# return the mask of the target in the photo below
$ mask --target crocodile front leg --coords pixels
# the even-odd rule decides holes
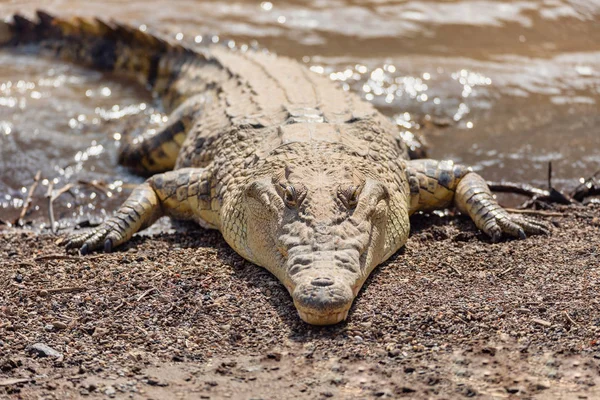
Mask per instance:
[[[493,241],[499,241],[504,233],[522,239],[528,234],[549,234],[550,226],[542,222],[520,216],[511,215],[496,202],[484,179],[469,168],[451,161],[440,161],[425,159],[407,162],[407,175],[411,193],[410,214],[419,211],[428,211],[436,209],[441,209],[454,205],[459,211],[470,216],[478,228],[491,237]]]
[[[159,218],[164,215],[168,215],[178,219],[194,220],[207,227],[215,227],[216,221],[215,214],[210,207],[210,175],[209,170],[201,168],[187,168],[155,175],[142,184],[135,188],[130,196],[114,215],[97,227],[84,233],[72,235],[67,242],[67,248],[80,248],[81,253],[85,254],[103,247],[105,252],[110,252],[113,248],[126,242],[138,231],[150,226]]]

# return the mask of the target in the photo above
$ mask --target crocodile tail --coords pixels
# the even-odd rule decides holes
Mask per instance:
[[[168,84],[181,69],[182,63],[189,58],[203,57],[193,50],[180,44],[136,28],[111,21],[107,22],[97,19],[89,19],[77,17],[67,18],[60,18],[41,11],[37,11],[37,20],[31,20],[17,14],[9,21],[0,22],[0,46],[17,46],[29,44],[40,44],[40,52],[52,54],[64,60],[101,70],[119,72],[133,77],[144,85],[150,85],[154,90],[167,89]]]

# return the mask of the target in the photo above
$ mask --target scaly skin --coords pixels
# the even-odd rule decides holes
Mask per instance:
[[[220,48],[199,51],[126,26],[93,20],[55,18],[41,12],[36,23],[17,16],[12,23],[0,24],[0,44],[37,43],[51,54],[100,69],[119,71],[134,77],[160,95],[171,114],[163,129],[153,136],[148,133],[123,145],[119,161],[144,173],[156,173],[134,191],[115,215],[96,228],[70,237],[68,247],[80,248],[83,254],[99,249],[109,251],[130,239],[133,234],[163,215],[196,221],[205,228],[218,229],[233,249],[246,259],[271,271],[288,289],[303,321],[318,325],[334,324],[345,319],[356,295],[372,270],[404,245],[409,235],[409,214],[454,206],[472,218],[478,227],[496,241],[504,235],[525,238],[526,234],[548,233],[548,225],[509,214],[497,204],[482,178],[467,168],[448,161],[423,160],[409,161],[406,146],[389,120],[364,101],[290,59],[257,52],[230,51]]]

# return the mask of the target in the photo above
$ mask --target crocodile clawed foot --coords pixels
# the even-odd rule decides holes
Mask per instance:
[[[530,218],[525,217],[518,215],[511,215],[503,209],[486,222],[483,231],[490,236],[493,242],[499,242],[505,234],[520,239],[524,239],[529,235],[545,235],[550,234],[552,228],[550,224]]]
[[[150,225],[163,214],[154,184],[158,185],[159,191],[169,198],[171,192],[163,193],[166,189],[172,189],[174,194],[179,187],[175,184],[182,180],[187,184],[190,178],[198,178],[199,175],[191,175],[189,171],[196,172],[204,170],[185,170],[156,175],[134,189],[124,204],[109,218],[100,225],[92,229],[78,234],[74,234],[68,238],[66,245],[67,249],[78,248],[81,254],[88,254],[94,251],[110,252],[115,248],[126,242],[138,231]]]
[[[552,225],[547,222],[525,217],[522,216],[518,217],[514,217],[519,225],[520,224],[527,234],[538,235],[547,235],[551,233],[552,229]]]
[[[109,219],[100,225],[100,226],[82,233],[74,234],[69,237],[66,242],[66,249],[74,249],[78,248],[81,255],[85,255],[97,250],[102,249],[107,253],[112,252],[113,246],[120,236],[121,236],[118,230],[118,224]]]

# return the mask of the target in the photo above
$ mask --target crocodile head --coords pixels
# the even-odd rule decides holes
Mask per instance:
[[[316,325],[325,325],[338,323],[346,318],[353,301],[365,280],[374,267],[385,259],[385,234],[390,206],[390,193],[387,187],[376,179],[366,177],[355,168],[334,162],[317,169],[304,166],[290,166],[274,171],[272,175],[250,182],[245,191],[245,197],[247,229],[246,250],[250,260],[265,267],[280,279],[290,292],[300,316],[305,322]]]

